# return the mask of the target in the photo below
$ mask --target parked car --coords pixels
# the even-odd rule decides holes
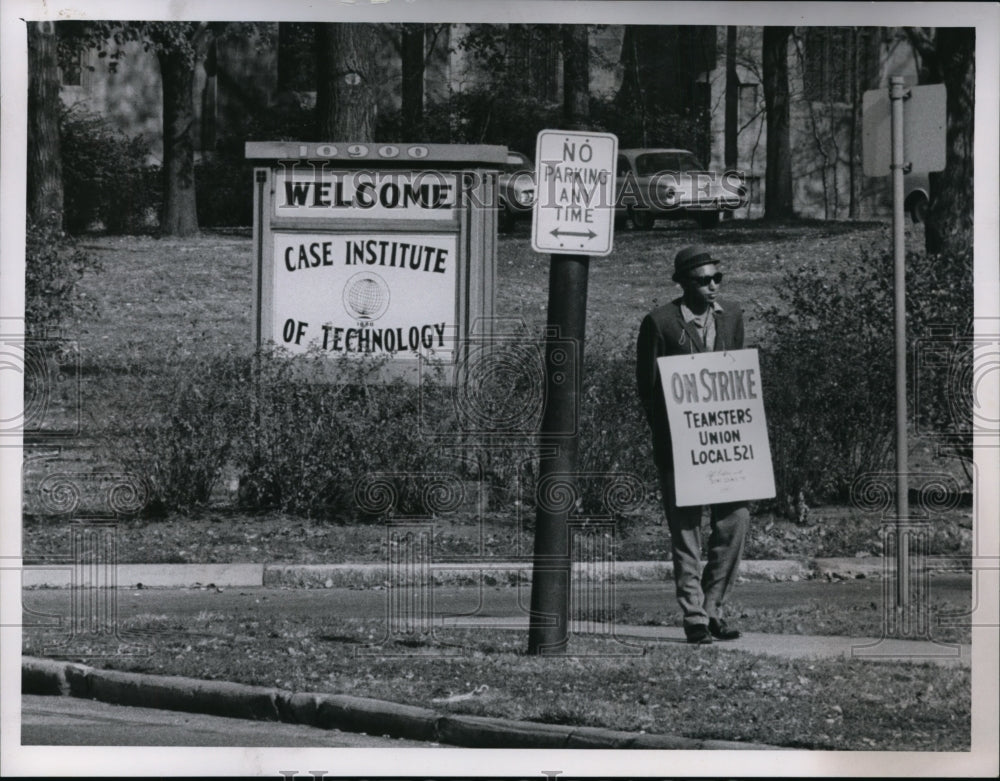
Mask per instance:
[[[535,197],[536,185],[533,165],[527,155],[509,149],[506,164],[498,178],[498,201],[499,211],[498,220],[499,230],[504,232],[512,230],[518,219],[530,219]]]
[[[671,148],[619,149],[616,188],[616,215],[628,217],[636,229],[645,230],[651,229],[657,219],[693,218],[704,228],[716,226],[722,212],[734,210],[746,203],[746,192],[741,178],[737,172],[721,173],[707,170],[690,150]]]
[[[913,222],[917,224],[926,220],[929,203],[930,190],[929,185],[929,176],[925,173],[909,174],[904,177],[904,210],[909,213]]]
[[[929,175],[925,173],[913,173],[904,175],[903,211],[909,215],[913,223],[925,222],[927,217],[930,199]],[[886,211],[891,213],[893,202],[892,182],[891,177],[885,177],[886,184],[880,198],[880,204]]]

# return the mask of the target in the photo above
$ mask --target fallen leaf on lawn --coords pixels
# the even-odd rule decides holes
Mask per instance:
[[[487,684],[482,684],[471,691],[463,694],[452,695],[444,698],[434,698],[430,702],[441,704],[451,704],[470,700],[487,692],[489,688]]]

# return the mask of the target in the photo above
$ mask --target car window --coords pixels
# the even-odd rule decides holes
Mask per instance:
[[[682,171],[699,171],[703,170],[703,166],[693,154],[689,152],[682,152],[678,154],[678,166],[677,170]]]
[[[670,152],[655,152],[638,155],[636,159],[636,174],[639,176],[649,176],[662,171],[678,171],[678,165],[677,154]]]
[[[533,170],[533,166],[526,156],[520,153],[508,151],[507,160],[505,167],[506,170],[512,172],[524,170]]]
[[[617,159],[617,176],[623,176],[627,174],[631,171],[631,167],[627,157],[623,155],[619,155]]]

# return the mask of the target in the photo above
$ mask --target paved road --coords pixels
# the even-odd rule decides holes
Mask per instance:
[[[322,615],[334,618],[380,617],[385,615],[389,603],[387,590],[246,588],[216,589],[183,589],[120,589],[117,594],[117,607],[122,618],[138,614],[165,614],[178,619],[208,611],[228,613],[281,614],[290,618]],[[734,607],[741,605],[761,609],[804,605],[812,601],[846,608],[870,608],[872,603],[881,606],[884,583],[880,580],[865,579],[845,581],[813,581],[766,583],[755,582],[741,583],[734,590],[732,600]],[[467,615],[479,617],[510,617],[527,614],[531,587],[471,587],[435,586],[433,590],[434,613],[438,615]],[[647,613],[671,620],[678,613],[672,583],[660,582],[614,583],[613,601],[619,607],[627,603],[635,614]],[[67,588],[23,591],[23,604],[34,616],[30,621],[45,622],[44,616],[69,616],[71,593]],[[941,601],[972,605],[972,577],[967,574],[944,574],[931,577],[930,595],[932,604]]]
[[[274,722],[260,722],[179,712],[113,705],[87,699],[23,695],[21,709],[21,741],[23,745],[153,746],[300,747],[408,748],[419,747],[440,747],[440,744],[388,738]]]

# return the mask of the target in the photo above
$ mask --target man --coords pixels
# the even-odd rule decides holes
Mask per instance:
[[[727,625],[719,614],[726,595],[735,581],[749,522],[749,511],[746,502],[710,504],[711,528],[706,565],[700,575],[702,506],[677,507],[676,502],[672,451],[667,413],[657,363],[659,357],[718,350],[742,350],[744,335],[742,313],[738,305],[717,296],[723,277],[716,262],[705,248],[690,246],[679,251],[675,259],[673,280],[683,288],[682,296],[652,311],[642,320],[637,345],[637,374],[638,394],[653,436],[653,448],[673,550],[674,576],[678,601],[682,609],[686,639],[691,644],[709,644],[714,639],[731,640],[741,636],[739,631]]]

